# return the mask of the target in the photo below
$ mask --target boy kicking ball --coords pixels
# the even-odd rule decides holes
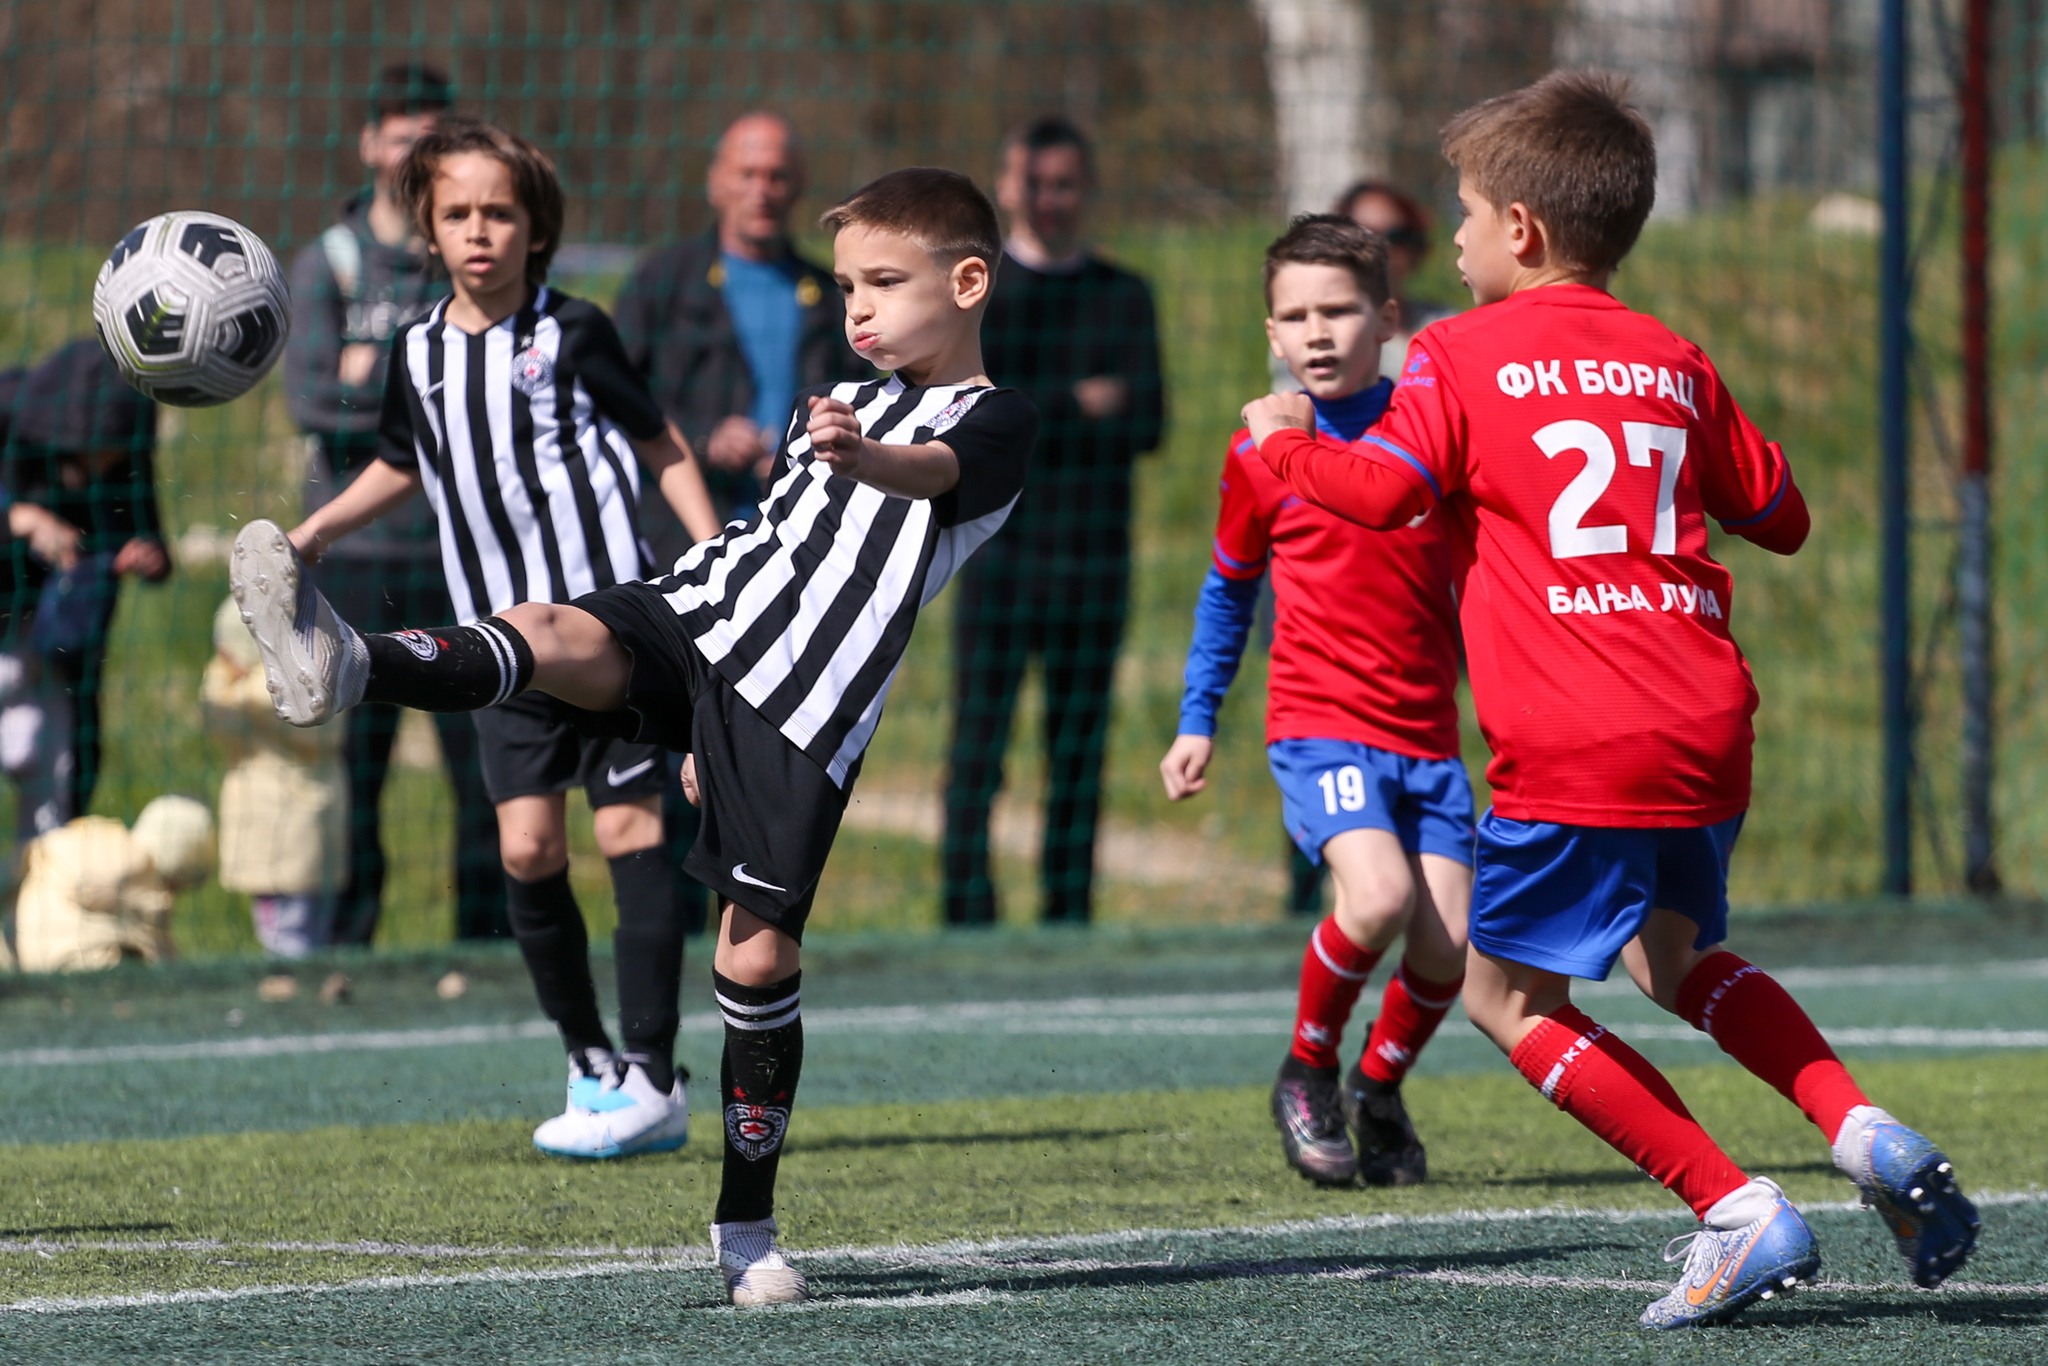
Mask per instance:
[[[1917,1285],[1933,1288],[1964,1264],[1979,1226],[1944,1154],[1869,1100],[1795,1001],[1765,973],[1726,950],[1728,863],[1750,799],[1755,685],[1729,630],[1731,575],[1708,554],[1706,519],[1782,555],[1804,543],[1810,519],[1782,451],[1757,433],[1700,350],[1605,292],[1650,211],[1656,178],[1653,136],[1614,77],[1564,72],[1465,111],[1445,129],[1444,150],[1460,177],[1460,267],[1480,309],[1430,326],[1414,342],[1388,414],[1367,440],[1344,447],[1316,439],[1306,399],[1264,397],[1245,416],[1263,458],[1303,498],[1368,526],[1392,530],[1441,504],[1471,565],[1461,608],[1475,701],[1490,748],[1494,807],[1480,821],[1465,1009],[1542,1094],[1683,1198],[1699,1219],[1678,1285],[1641,1315],[1652,1329],[1714,1323],[1815,1276],[1821,1260],[1811,1231],[1774,1182],[1746,1174],[1708,1137],[1658,1070],[1570,1001],[1571,978],[1604,979],[1619,958],[1641,990],[1797,1104],[1830,1143],[1835,1163],[1886,1221]]]
[[[1003,521],[1021,491],[1038,418],[1028,401],[984,376],[978,333],[1001,243],[994,209],[968,179],[951,172],[916,167],[881,177],[827,213],[851,346],[889,377],[804,394],[784,446],[782,471],[757,519],[692,548],[665,579],[609,586],[567,603],[522,602],[470,625],[365,637],[350,629],[309,584],[290,541],[270,522],[252,522],[237,539],[231,581],[262,650],[281,716],[313,725],[367,699],[431,710],[470,710],[536,692],[573,708],[579,728],[691,754],[686,779],[705,815],[684,870],[722,896],[713,981],[726,1028],[721,1074],[725,1165],[711,1235],[728,1298],[743,1306],[802,1301],[808,1284],[777,1250],[774,1184],[803,1060],[799,942],[853,782],[919,611]]]
[[[1268,689],[1267,750],[1290,831],[1309,860],[1330,866],[1338,890],[1334,911],[1315,928],[1303,957],[1294,1041],[1271,1094],[1287,1163],[1320,1184],[1408,1185],[1426,1178],[1426,1155],[1400,1099],[1400,1082],[1461,991],[1474,834],[1471,789],[1459,755],[1454,568],[1443,517],[1429,516],[1391,535],[1370,531],[1297,499],[1260,460],[1247,432],[1237,432],[1227,456],[1213,562],[1199,598],[1177,737],[1160,765],[1168,797],[1178,802],[1204,789],[1220,702],[1238,668],[1270,563],[1277,615]],[[1318,431],[1337,441],[1358,441],[1385,410],[1394,386],[1379,375],[1380,349],[1398,326],[1383,241],[1341,215],[1300,217],[1266,252],[1270,346],[1305,388]],[[1353,1006],[1382,954],[1405,934],[1406,947],[1356,1065],[1339,1082],[1338,1045]]]

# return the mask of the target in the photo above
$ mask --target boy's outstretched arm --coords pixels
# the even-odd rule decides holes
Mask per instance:
[[[663,436],[633,443],[636,454],[645,466],[654,473],[664,498],[694,541],[702,541],[721,534],[723,527],[712,502],[699,464],[691,447],[671,421]]]
[[[315,563],[333,543],[399,507],[422,486],[418,471],[398,467],[381,458],[371,462],[339,495],[316,510],[287,535],[305,562]]]
[[[915,446],[887,445],[863,436],[853,409],[842,401],[828,397],[811,397],[807,430],[814,453],[836,473],[870,485],[887,494],[914,499],[939,498],[956,487],[960,480],[960,461],[951,447],[937,441]]]
[[[1313,432],[1313,408],[1305,395],[1269,395],[1253,401],[1242,410],[1244,420],[1264,462],[1303,499],[1331,513],[1374,530],[1394,530],[1405,526],[1430,508],[1431,497],[1408,476],[1359,453],[1356,448],[1322,441]],[[1369,432],[1363,441],[1374,440]]]

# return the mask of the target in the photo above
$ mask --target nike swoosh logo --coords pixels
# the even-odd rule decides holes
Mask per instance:
[[[620,786],[649,771],[657,761],[651,758],[622,770],[609,766],[607,776],[609,784],[615,787]]]
[[[748,874],[745,869],[745,862],[733,865],[732,876],[740,882],[770,890],[781,892],[786,892],[787,888],[763,881]]]
[[[1689,1305],[1697,1307],[1707,1302],[1723,1282],[1727,1280],[1738,1264],[1731,1259],[1723,1262],[1705,1284],[1698,1287],[1688,1287],[1685,1297]]]

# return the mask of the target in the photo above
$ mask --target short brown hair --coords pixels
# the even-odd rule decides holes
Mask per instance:
[[[1289,229],[1267,247],[1263,273],[1266,302],[1270,312],[1272,301],[1272,284],[1280,268],[1290,264],[1316,264],[1340,267],[1351,271],[1358,284],[1375,305],[1385,305],[1391,294],[1386,240],[1341,214],[1302,214],[1293,219]]]
[[[529,253],[525,274],[530,285],[544,283],[550,263],[560,243],[565,213],[564,195],[553,161],[532,142],[502,127],[470,117],[446,118],[413,145],[397,176],[396,192],[401,202],[407,205],[417,228],[428,241],[432,242],[433,183],[442,160],[468,152],[492,156],[510,169],[517,201],[529,214],[535,245]]]
[[[821,215],[820,225],[834,234],[855,226],[896,233],[913,239],[947,269],[966,257],[979,257],[994,271],[1001,259],[1002,239],[996,212],[986,195],[965,175],[941,168],[913,167],[890,172],[872,181]]]
[[[1647,122],[1631,102],[1627,80],[1603,71],[1554,72],[1530,85],[1465,109],[1448,123],[1442,133],[1443,154],[1476,192],[1500,210],[1519,201],[1542,223],[1558,256],[1571,266],[1592,272],[1614,269],[1633,246],[1654,203],[1656,172],[1655,139]]]
[[[1013,131],[1005,140],[1005,148],[1015,147],[1031,154],[1060,147],[1071,147],[1079,154],[1084,174],[1092,179],[1094,155],[1091,141],[1076,123],[1063,115],[1048,114],[1037,117]]]

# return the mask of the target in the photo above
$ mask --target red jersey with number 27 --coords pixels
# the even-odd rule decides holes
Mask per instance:
[[[1412,345],[1387,416],[1348,450],[1314,449],[1301,433],[1276,433],[1261,452],[1300,492],[1380,526],[1439,502],[1469,564],[1461,614],[1478,719],[1494,756],[1488,770],[1496,811],[1515,820],[1616,827],[1697,826],[1721,822],[1749,806],[1756,688],[1731,632],[1732,576],[1709,552],[1706,519],[1784,554],[1803,542],[1809,520],[1783,453],[1743,415],[1702,350],[1590,286],[1536,287],[1424,329]],[[1406,480],[1401,491],[1359,456]]]

